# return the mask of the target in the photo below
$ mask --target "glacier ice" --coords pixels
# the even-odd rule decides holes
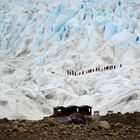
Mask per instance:
[[[40,119],[53,113],[53,107],[60,105],[68,106],[69,105],[89,105],[93,107],[93,110],[100,110],[101,114],[105,114],[107,110],[112,110],[115,112],[128,112],[140,111],[139,103],[140,97],[140,89],[139,87],[140,81],[140,25],[139,21],[140,15],[139,7],[140,1],[138,0],[66,0],[26,0],[23,2],[20,0],[0,0],[0,70],[0,118],[6,117],[10,119]],[[69,76],[66,74],[66,70],[70,69],[78,72],[98,66],[103,66],[110,64],[115,64],[117,68],[111,71],[106,71],[76,76]],[[119,66],[120,63],[124,65],[121,69]]]

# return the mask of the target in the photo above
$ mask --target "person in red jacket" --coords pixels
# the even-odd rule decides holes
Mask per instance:
[[[110,65],[109,68],[111,71],[113,67],[113,65]]]
[[[90,69],[89,68],[88,73],[91,73],[93,71]]]

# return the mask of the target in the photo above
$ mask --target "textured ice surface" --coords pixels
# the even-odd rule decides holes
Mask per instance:
[[[15,118],[26,119],[40,119],[45,116],[53,113],[53,107],[60,105],[68,106],[69,105],[89,105],[93,107],[93,110],[99,110],[103,115],[108,110],[112,110],[115,112],[127,112],[140,111],[140,9],[140,0],[57,0],[0,0],[0,111],[0,118],[7,117],[11,119]],[[78,72],[101,65],[102,67],[109,64],[116,64],[117,70],[99,72],[75,77],[66,75],[66,69],[72,69]],[[119,63],[123,63],[123,68],[119,68]]]

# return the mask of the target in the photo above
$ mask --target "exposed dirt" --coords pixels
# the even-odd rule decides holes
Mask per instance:
[[[140,115],[139,111],[134,113],[127,113],[123,115],[119,113],[115,114],[112,114],[95,118],[96,117],[85,116],[86,120],[86,124],[69,124],[66,117],[46,117],[42,120],[37,121],[21,120],[13,120],[1,119],[0,122],[0,140],[29,140],[27,139],[34,140],[86,140],[117,140],[115,139],[124,140],[140,140]]]

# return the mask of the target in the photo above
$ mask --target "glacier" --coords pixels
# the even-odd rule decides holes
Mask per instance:
[[[93,107],[93,111],[98,110],[103,114],[106,114],[107,110],[111,110],[122,113],[129,112],[140,111],[140,0],[66,0],[10,0],[0,0],[0,84],[0,118],[17,119],[23,119],[38,120],[53,113],[53,107],[61,105],[65,106],[74,105],[89,105]],[[67,70],[73,70],[78,72],[84,70],[98,66],[110,65],[111,64],[115,64],[117,68],[114,70],[98,72],[76,76],[67,75]],[[118,66],[122,64],[122,69]]]

